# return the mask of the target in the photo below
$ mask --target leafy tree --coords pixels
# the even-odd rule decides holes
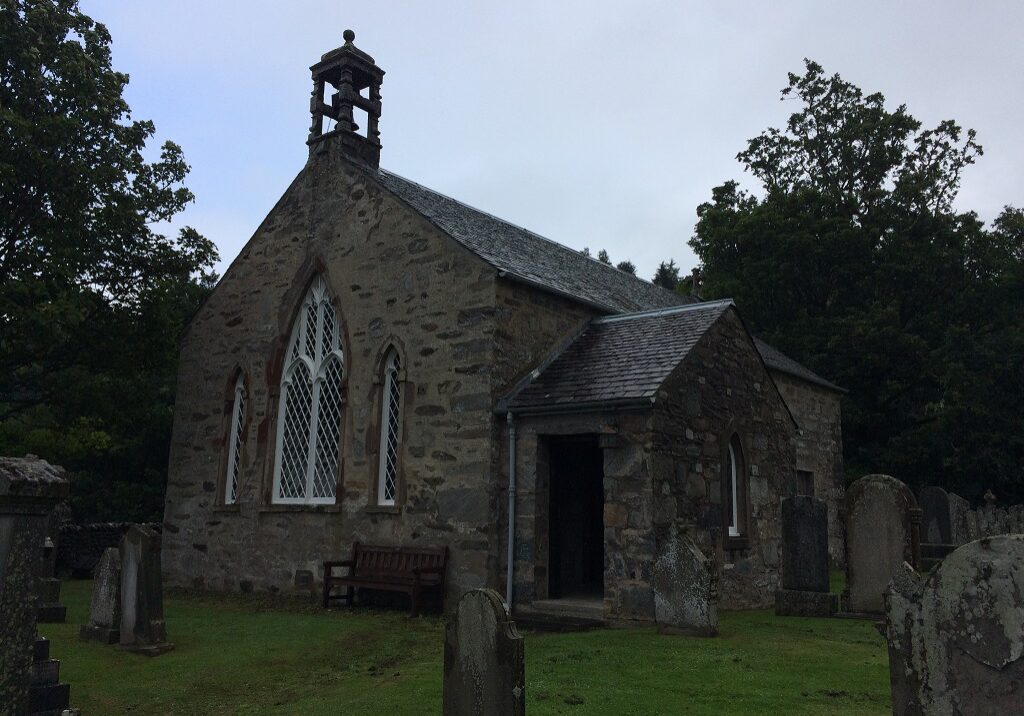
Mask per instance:
[[[610,265],[611,263],[608,252],[603,249],[598,252],[597,260],[602,263]]]
[[[636,274],[636,266],[630,260],[626,260],[616,264],[616,268],[617,268],[621,271],[628,273],[635,276]]]
[[[73,498],[87,517],[147,518],[161,513],[178,334],[215,277],[209,272],[217,257],[214,245],[190,228],[168,237],[156,228],[176,216],[194,197],[182,183],[189,169],[178,146],[166,141],[155,161],[147,161],[142,154],[155,129],[150,121],[133,120],[122,94],[129,77],[111,68],[110,37],[105,27],[82,13],[76,0],[5,0],[0,7],[0,128],[0,431],[0,453],[33,451],[78,472]]]
[[[679,282],[679,269],[675,264],[673,259],[668,262],[661,262],[652,280],[654,284],[670,290],[675,291]]]
[[[946,120],[927,130],[901,106],[889,111],[881,94],[869,94],[807,60],[804,75],[791,74],[782,97],[800,103],[783,129],[769,129],[749,142],[738,158],[761,184],[761,197],[742,191],[734,180],[713,189],[711,201],[701,205],[691,246],[701,260],[704,296],[734,296],[753,329],[808,366],[851,390],[844,404],[844,443],[847,467],[853,475],[867,471],[891,472],[915,486],[940,483],[974,500],[989,486],[1007,498],[1024,499],[1021,471],[1024,457],[1019,405],[1024,404],[1021,316],[1023,223],[1020,211],[1008,207],[988,230],[974,213],[956,213],[952,207],[964,169],[982,155],[974,133]]]

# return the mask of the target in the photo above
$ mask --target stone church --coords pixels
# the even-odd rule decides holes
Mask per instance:
[[[571,600],[611,623],[653,620],[652,564],[669,529],[687,533],[717,563],[722,607],[767,606],[780,576],[780,498],[793,492],[812,493],[827,501],[833,526],[841,490],[840,389],[750,335],[739,308],[729,300],[705,301],[671,292],[380,168],[381,68],[345,34],[345,43],[313,64],[309,159],[193,318],[182,340],[165,512],[163,565],[168,583],[217,590],[308,592],[319,587],[324,559],[346,558],[353,543],[449,547],[448,597],[483,584],[508,595],[515,610]],[[841,558],[841,535],[833,531],[831,553]]]

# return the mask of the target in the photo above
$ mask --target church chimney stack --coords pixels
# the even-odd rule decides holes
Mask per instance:
[[[310,106],[312,117],[312,124],[307,142],[311,154],[325,148],[330,144],[339,145],[345,157],[374,168],[378,168],[381,149],[378,124],[381,112],[380,89],[384,74],[371,57],[354,46],[355,33],[347,29],[343,35],[345,44],[324,54],[311,68],[313,87]]]

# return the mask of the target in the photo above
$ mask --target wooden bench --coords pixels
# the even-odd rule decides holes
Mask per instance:
[[[445,573],[448,559],[448,548],[375,546],[366,545],[356,542],[353,546],[351,560],[324,561],[323,605],[326,609],[333,600],[346,600],[351,606],[357,588],[406,593],[410,595],[412,616],[418,616],[421,598],[424,594],[437,592],[440,596],[442,611],[443,606]],[[348,567],[348,574],[344,576],[334,574],[334,569]],[[345,587],[344,594],[331,594],[334,587]]]

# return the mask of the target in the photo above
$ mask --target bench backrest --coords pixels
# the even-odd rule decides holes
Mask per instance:
[[[356,543],[353,548],[353,558],[355,565],[352,573],[361,576],[384,575],[409,575],[417,568],[438,567],[444,569],[447,558],[447,548],[423,548],[380,546],[365,545]]]

